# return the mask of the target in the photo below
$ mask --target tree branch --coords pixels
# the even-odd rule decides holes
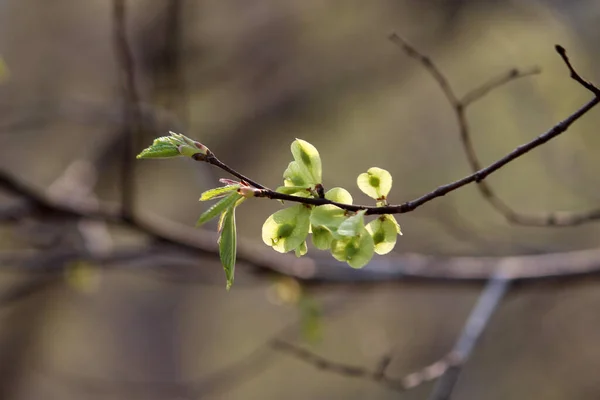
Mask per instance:
[[[452,281],[487,281],[498,267],[508,262],[511,264],[511,277],[515,280],[534,280],[593,274],[600,272],[600,249],[506,257],[440,257],[416,254],[382,257],[371,261],[367,267],[359,270],[344,268],[342,264],[328,257],[298,258],[289,254],[279,254],[254,242],[240,239],[238,243],[238,260],[252,267],[295,277],[303,281],[338,283],[359,282],[373,282],[408,279],[418,279]],[[33,212],[70,218],[100,220],[132,228],[157,240],[178,247],[213,256],[218,256],[217,233],[204,230],[199,230],[181,225],[149,213],[142,213],[133,220],[120,213],[120,209],[112,205],[93,204],[83,201],[71,204],[66,204],[47,197],[0,169],[0,186],[28,200],[36,208]]]
[[[539,69],[535,68],[525,71],[514,69],[503,75],[493,79],[469,92],[461,98],[456,95],[447,78],[430,58],[421,53],[396,34],[391,34],[390,39],[410,57],[418,61],[430,74],[442,91],[450,104],[456,116],[462,145],[472,171],[476,173],[483,168],[472,142],[466,111],[469,105],[479,100],[492,90],[516,79],[539,73]],[[502,200],[486,181],[478,181],[477,187],[483,198],[487,201],[502,215],[511,223],[529,226],[573,226],[600,219],[600,208],[578,212],[554,212],[538,214],[527,214],[518,212],[513,209]],[[600,95],[600,90],[595,86],[581,77],[575,70],[567,56],[566,51],[562,46],[556,45],[556,50],[570,71],[571,77],[594,95],[596,101]]]
[[[121,192],[123,213],[133,218],[135,196],[134,178],[135,172],[135,167],[133,162],[137,145],[137,138],[142,128],[143,120],[139,104],[140,100],[136,83],[134,58],[127,39],[127,13],[126,0],[113,0],[113,30],[114,48],[121,78],[121,82],[123,102],[123,128],[125,135],[122,146],[123,156],[121,167]]]
[[[445,359],[445,366],[444,371],[440,376],[429,398],[431,400],[449,400],[463,366],[467,361],[479,338],[486,327],[491,317],[498,307],[508,290],[511,282],[510,278],[503,273],[505,272],[499,269],[498,273],[490,278],[484,290],[480,296],[475,307],[471,313],[453,349]]]

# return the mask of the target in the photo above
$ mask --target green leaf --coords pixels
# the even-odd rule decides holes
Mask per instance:
[[[311,238],[313,245],[317,248],[321,250],[326,250],[330,249],[331,243],[333,241],[333,237],[330,231],[326,228],[322,226],[316,226],[312,225],[312,234]]]
[[[372,237],[364,227],[358,236],[333,241],[331,245],[331,250],[332,254],[337,260],[347,262],[352,268],[362,268],[370,261],[374,254],[374,245]]]
[[[225,272],[227,282],[226,287],[228,291],[231,287],[234,280],[234,273],[235,269],[237,240],[235,218],[235,207],[229,207],[224,213],[221,234],[218,241],[220,258]]]
[[[370,222],[366,227],[367,230],[373,239],[374,245],[374,250],[376,253],[381,255],[389,253],[394,247],[397,240],[398,230],[398,226],[393,216],[391,215],[384,215]]]
[[[154,144],[144,150],[135,157],[139,159],[148,158],[167,158],[181,156],[181,155],[177,147],[169,143],[163,142],[158,142],[155,140]]]
[[[295,249],[305,241],[309,231],[311,210],[303,205],[299,204],[276,212],[267,219],[263,225],[262,230],[262,238],[264,243],[281,253],[284,253]]]
[[[344,204],[352,204],[353,200],[351,194],[345,189],[338,187],[334,187],[325,193],[325,198],[332,201]]]
[[[340,224],[337,230],[337,235],[340,236],[352,237],[360,234],[364,228],[364,216],[366,212],[365,210],[361,210],[354,215],[348,218]]]
[[[218,215],[234,205],[237,201],[244,197],[236,192],[233,192],[212,206],[200,216],[196,224],[197,227],[200,226]]]
[[[306,254],[307,254],[307,244],[305,239],[295,250],[295,253],[296,257],[300,257]]]
[[[291,151],[296,162],[308,171],[311,177],[310,182],[312,185],[321,183],[322,179],[322,168],[320,156],[316,148],[312,144],[300,139],[296,139],[291,146]]]
[[[234,185],[229,185],[221,187],[211,189],[206,191],[201,194],[200,201],[204,201],[225,196],[227,194],[238,189],[241,185],[238,184]]]
[[[190,157],[196,154],[201,154],[206,155],[208,152],[208,148],[202,144],[191,139],[181,134],[170,132],[170,136],[166,136],[160,137],[154,140],[152,145],[147,148],[140,153],[136,158],[166,158],[184,155]]]
[[[360,174],[357,179],[357,184],[361,191],[362,191],[370,197],[376,199],[386,198],[392,186],[392,178],[389,172],[380,168],[375,167],[371,168],[365,173]]]

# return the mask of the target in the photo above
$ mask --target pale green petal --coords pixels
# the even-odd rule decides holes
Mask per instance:
[[[330,231],[326,228],[322,226],[312,226],[312,235],[311,237],[313,245],[317,248],[321,250],[326,250],[330,248],[333,237]]]
[[[347,262],[352,268],[361,268],[367,264],[370,261],[374,254],[374,244],[371,235],[363,228],[358,237],[347,238],[333,241],[331,247],[332,254],[337,260]]]
[[[310,218],[310,222],[315,226],[321,226],[325,227],[331,231],[337,230],[338,226],[348,218],[345,215],[345,211],[335,206],[331,205],[324,205],[313,208]]]
[[[292,161],[288,166],[283,175],[284,181],[284,186],[290,186],[309,187],[315,184],[313,180],[312,176],[309,171],[296,161]]]
[[[291,146],[291,151],[296,162],[304,167],[310,174],[312,178],[311,180],[311,184],[321,183],[322,179],[321,180],[322,169],[320,156],[316,148],[312,144],[300,139],[296,139]]]
[[[300,257],[306,254],[307,254],[307,245],[306,241],[304,241],[295,249],[295,253],[296,257]]]
[[[351,194],[345,189],[338,187],[334,187],[325,193],[325,198],[332,201],[344,204],[352,204],[353,200]]]
[[[395,223],[386,215],[376,219],[367,224],[366,228],[370,235],[372,236],[375,248],[374,250],[376,253],[381,255],[389,253],[395,246],[397,239],[398,232]]]
[[[267,219],[263,225],[262,232],[262,238],[265,244],[272,247],[277,251],[283,253],[296,249],[306,238],[308,234],[310,223],[310,209],[300,204],[276,212]]]
[[[364,228],[364,216],[366,212],[365,210],[361,210],[354,215],[348,218],[339,225],[336,232],[338,236],[343,236],[348,237],[357,236]]]
[[[392,185],[392,178],[389,172],[380,168],[374,167],[371,168],[365,173],[360,174],[357,179],[357,184],[360,189],[371,198],[378,199],[387,197]]]

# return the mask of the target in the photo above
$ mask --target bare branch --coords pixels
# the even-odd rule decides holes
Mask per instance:
[[[491,80],[472,90],[460,99],[455,93],[446,77],[431,59],[421,53],[396,34],[391,34],[390,40],[400,47],[408,56],[420,62],[436,82],[452,107],[457,119],[461,141],[471,170],[475,173],[483,168],[472,142],[466,111],[469,105],[480,99],[491,91],[518,78],[532,75],[540,72],[539,68],[533,68],[523,71],[512,69],[507,73]],[[521,213],[514,210],[501,199],[486,181],[477,181],[477,188],[484,199],[488,202],[511,223],[530,226],[573,226],[600,219],[600,208],[587,211],[575,212],[557,212],[534,214]],[[567,66],[572,78],[594,94],[596,101],[600,95],[600,90],[595,86],[581,77],[575,70],[566,54],[566,50],[561,46],[557,45],[556,50]]]
[[[430,400],[449,400],[453,390],[462,369],[493,314],[498,307],[504,296],[507,292],[511,282],[510,277],[506,276],[503,270],[499,270],[488,282],[477,303],[470,315],[453,349],[445,359],[446,369],[439,378],[430,396]]]
[[[114,47],[121,77],[123,104],[124,122],[123,129],[125,133],[125,139],[122,145],[123,157],[121,167],[121,187],[123,214],[133,218],[135,196],[134,178],[135,168],[133,161],[137,144],[136,138],[141,132],[143,120],[140,108],[140,99],[136,82],[134,58],[127,39],[127,13],[126,0],[113,0],[113,25]]]

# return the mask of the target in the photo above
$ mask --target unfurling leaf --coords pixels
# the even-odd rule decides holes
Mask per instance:
[[[299,204],[276,212],[267,219],[263,225],[262,232],[262,238],[264,243],[281,253],[288,252],[294,250],[304,242],[309,232],[311,210],[303,205]]]
[[[191,157],[197,154],[206,155],[209,151],[207,147],[202,144],[191,139],[181,134],[170,132],[170,136],[160,137],[154,140],[152,145],[142,151],[137,157],[138,159],[143,158],[167,158],[179,156],[186,156]]]
[[[383,215],[367,224],[366,228],[370,235],[372,236],[374,244],[374,250],[376,253],[381,255],[389,253],[395,246],[398,234],[400,233],[399,226],[392,215]]]
[[[154,141],[153,145],[145,149],[139,154],[137,156],[138,159],[147,158],[169,158],[174,157],[181,156],[177,147],[167,142],[159,142],[160,137]]]
[[[238,201],[244,197],[236,192],[233,192],[212,206],[200,216],[196,224],[197,227],[202,225],[223,212],[234,205]]]
[[[224,212],[221,233],[218,241],[219,247],[219,254],[225,273],[227,282],[226,287],[228,291],[233,284],[236,258],[236,251],[237,243],[235,219],[235,207],[231,207]]]
[[[391,190],[392,182],[391,174],[387,171],[380,168],[374,167],[371,168],[365,173],[360,174],[357,179],[357,184],[361,191],[362,191],[370,197],[376,199],[385,199]]]
[[[201,194],[200,201],[204,201],[212,199],[217,198],[223,197],[229,193],[238,189],[242,185],[238,184],[229,185],[212,189],[206,191]]]

